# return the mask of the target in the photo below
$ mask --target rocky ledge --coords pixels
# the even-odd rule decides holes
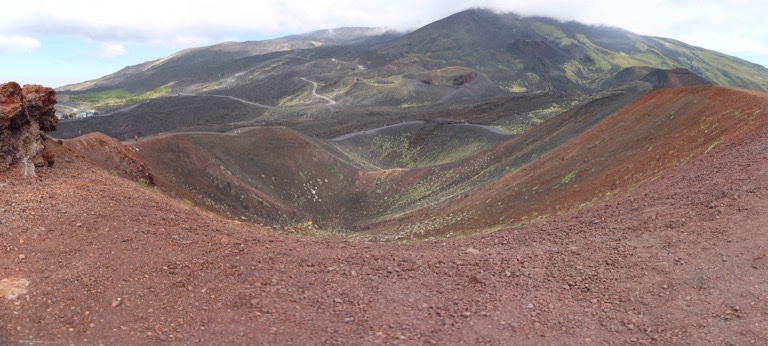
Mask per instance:
[[[48,132],[55,131],[58,124],[58,119],[55,115],[56,96],[54,89],[38,85],[26,85],[22,88],[17,82],[10,82],[0,85],[0,171],[8,170],[13,164],[22,163],[25,174],[34,174],[34,165],[38,167],[44,165],[52,166],[55,160],[51,151],[46,149],[44,141]]]

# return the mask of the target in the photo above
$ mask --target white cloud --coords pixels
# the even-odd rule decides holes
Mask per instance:
[[[235,36],[245,40],[250,36],[270,36],[301,33],[314,30],[350,26],[387,26],[399,29],[414,29],[451,14],[476,5],[473,1],[447,1],[431,0],[417,1],[383,0],[360,1],[356,0],[317,1],[311,0],[288,1],[284,0],[265,0],[249,2],[221,0],[215,2],[195,0],[179,2],[136,0],[117,9],[109,2],[39,0],[34,8],[18,2],[4,3],[0,18],[0,34],[8,32],[21,32],[33,36],[54,35],[78,36],[100,42],[124,42],[129,41],[137,43],[158,42],[168,43],[189,41],[190,36],[211,43]]]
[[[551,16],[563,20],[574,20],[589,24],[604,24],[624,28],[639,34],[660,36],[683,40],[687,37],[705,37],[705,33],[717,32],[732,39],[732,43],[742,43],[750,48],[729,48],[728,51],[748,50],[761,52],[768,44],[768,21],[764,21],[764,14],[768,12],[768,1],[760,0],[591,0],[573,1],[551,0],[371,0],[367,1],[351,0],[264,0],[245,2],[237,0],[219,0],[215,1],[193,0],[182,2],[135,0],[116,9],[112,2],[80,0],[63,1],[55,0],[39,0],[33,8],[22,2],[4,2],[0,14],[0,37],[20,36],[29,38],[50,35],[60,35],[84,38],[98,42],[148,44],[180,49],[185,47],[211,44],[230,39],[242,40],[287,35],[322,29],[349,26],[391,27],[398,29],[414,29],[467,8],[482,7],[525,15]],[[719,49],[720,45],[705,41],[691,42],[709,49]]]
[[[195,0],[180,2],[137,0],[115,9],[113,2],[75,0],[63,2],[56,0],[39,0],[33,8],[22,2],[4,2],[0,20],[0,35],[15,31],[26,36],[53,35],[83,36],[100,42],[122,42],[128,40],[136,42],[169,42],[186,41],[191,37],[215,41],[235,35],[255,34],[286,34],[346,26],[389,26],[400,29],[414,29],[459,11],[473,7],[485,7],[528,15],[543,15],[565,20],[576,20],[590,24],[605,24],[622,27],[643,34],[676,33],[680,31],[695,31],[715,27],[721,30],[747,29],[768,35],[768,21],[764,21],[763,15],[768,12],[768,1],[735,0],[727,2],[716,0],[585,0],[581,1],[543,0],[532,1],[528,0],[371,0],[367,1],[351,0],[318,1],[314,0],[266,0],[247,2],[228,0],[209,1]]]
[[[101,48],[100,55],[107,57],[116,57],[124,55],[128,52],[123,46],[119,44],[109,43],[104,43]]]
[[[40,41],[34,38],[29,37],[17,36],[4,36],[0,35],[0,53],[11,52],[30,52],[38,49],[41,45]]]

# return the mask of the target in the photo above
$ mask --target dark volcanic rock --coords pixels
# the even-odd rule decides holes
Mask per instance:
[[[689,70],[684,68],[676,68],[674,69],[655,69],[639,80],[650,83],[653,88],[666,88],[685,87],[690,86],[712,84]]]
[[[22,162],[26,165],[31,161],[47,162],[50,167],[54,161],[53,155],[45,149],[45,133],[49,131],[55,131],[58,121],[55,115],[54,106],[56,102],[55,91],[51,88],[35,85],[25,85],[23,89],[16,82],[11,82],[0,85],[0,171],[6,170],[12,165],[18,162]]]
[[[635,67],[626,68],[620,71],[603,83],[603,87],[607,89],[621,86],[628,83],[639,82],[647,83],[648,87],[656,89],[667,88],[673,88],[712,84],[698,75],[689,70],[684,68],[664,69],[655,68],[647,66]]]
[[[57,130],[58,120],[55,114],[55,109],[56,99],[55,90],[51,88],[38,85],[24,85],[22,92],[25,98],[27,110],[31,119],[36,119],[39,125],[41,131],[49,132]]]

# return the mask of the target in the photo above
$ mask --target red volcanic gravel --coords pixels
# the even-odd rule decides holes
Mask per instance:
[[[538,223],[476,237],[405,243],[372,243],[300,238],[272,234],[269,230],[225,219],[103,170],[60,145],[51,145],[57,156],[55,167],[38,169],[36,178],[23,178],[17,166],[0,177],[0,345],[115,345],[316,344],[469,345],[569,344],[736,345],[764,344],[768,335],[768,134],[764,130],[740,141],[722,142],[705,154],[634,189],[596,205]]]

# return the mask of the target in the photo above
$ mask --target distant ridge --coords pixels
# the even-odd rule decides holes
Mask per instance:
[[[649,87],[657,89],[660,88],[683,87],[699,85],[712,84],[689,70],[683,68],[665,69],[661,69],[645,66],[640,67],[632,67],[621,70],[603,84],[603,88],[612,88],[621,86],[623,84],[638,81],[647,83]]]
[[[647,82],[654,88],[669,88],[693,86],[698,85],[711,84],[710,82],[706,81],[697,75],[686,69],[682,68],[676,68],[671,70],[655,69],[639,80]]]
[[[241,78],[234,85],[245,85],[257,82],[259,75],[271,73],[258,67],[261,62],[269,60],[282,66],[282,74],[288,76],[312,65],[332,59],[335,49],[343,50],[342,46],[354,46],[357,50],[343,54],[348,62],[355,61],[362,66],[368,65],[367,55],[382,54],[387,57],[382,68],[403,73],[410,69],[432,69],[453,66],[461,66],[475,70],[496,82],[516,81],[529,90],[545,90],[552,88],[559,90],[594,90],[603,81],[626,67],[647,66],[664,69],[685,68],[714,83],[763,90],[768,89],[768,69],[743,60],[669,39],[638,35],[619,28],[586,25],[571,21],[564,22],[542,17],[523,17],[510,13],[498,14],[484,9],[472,9],[457,13],[405,34],[378,28],[349,28],[329,29],[264,41],[226,42],[215,45],[184,50],[163,59],[129,67],[114,74],[96,80],[59,88],[59,92],[118,89],[142,93],[172,83],[174,91],[189,92],[200,88],[200,83],[206,83],[247,71],[254,71],[253,78]],[[338,78],[351,74],[366,80],[374,77],[354,72],[350,69],[345,71],[317,71]],[[536,75],[539,81],[523,78],[529,73]],[[290,61],[292,57],[301,57],[300,61]],[[325,53],[319,56],[312,51]],[[252,59],[262,55],[264,59]]]
[[[514,135],[611,89],[677,87],[706,83],[768,91],[768,69],[757,64],[671,39],[638,35],[620,28],[591,25],[475,9],[457,13],[407,33],[387,31],[379,28],[346,28],[327,30],[263,41],[229,42],[184,50],[163,59],[128,67],[106,77],[58,89],[59,102],[83,115],[109,113],[113,120],[95,118],[61,123],[61,136],[68,138],[96,130],[123,139],[171,131],[227,130],[247,126],[288,126],[308,134],[332,137],[402,121],[444,118],[458,121],[469,120],[485,125],[494,123]],[[473,111],[475,105],[488,111],[481,113]]]

